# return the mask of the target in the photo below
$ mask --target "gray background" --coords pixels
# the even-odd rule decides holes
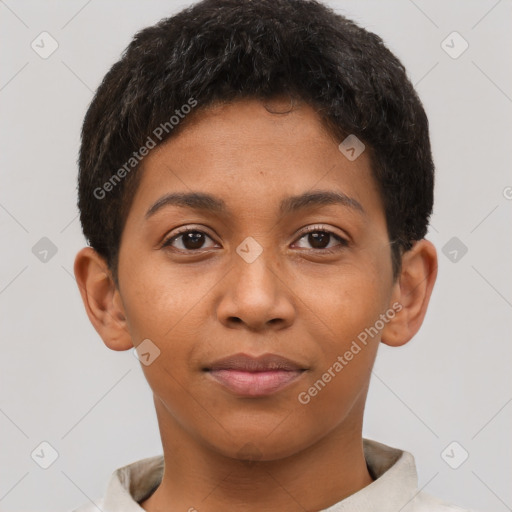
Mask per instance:
[[[103,495],[109,476],[116,467],[162,452],[150,390],[132,352],[113,352],[105,347],[87,319],[72,272],[74,256],[84,244],[76,209],[76,163],[81,123],[96,86],[130,40],[135,31],[177,11],[189,4],[169,1],[25,1],[0,0],[0,107],[1,111],[0,194],[1,265],[0,270],[1,353],[0,366],[0,511],[65,511]],[[512,212],[511,146],[512,142],[512,4],[511,0],[449,1],[443,0],[331,1],[329,5],[380,35],[405,64],[429,115],[437,173],[435,210],[429,235],[439,252],[439,277],[423,328],[413,341],[401,348],[381,347],[374,371],[365,418],[364,436],[413,452],[418,466],[419,484],[427,492],[469,508],[490,511],[512,510],[511,374],[512,242],[510,231]],[[60,46],[45,60],[30,47],[43,30],[49,32]],[[42,469],[30,455],[45,440],[60,454],[48,469]],[[57,250],[56,255],[40,253],[43,236],[49,238]],[[464,48],[455,35],[440,43],[456,30],[470,45],[457,59],[450,56]],[[470,456],[457,470],[450,467],[461,462],[465,449]],[[441,453],[455,440],[455,448]]]

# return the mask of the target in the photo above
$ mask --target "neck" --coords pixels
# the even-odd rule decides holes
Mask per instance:
[[[168,512],[183,511],[212,512],[220,510],[240,510],[246,512],[266,510],[279,510],[283,512],[295,512],[327,508],[367,486],[373,481],[366,465],[362,442],[362,419],[364,403],[355,406],[345,421],[323,438],[299,452],[287,457],[268,461],[247,461],[226,457],[188,435],[161,404],[155,401],[156,408],[164,452],[165,469],[160,486],[149,498],[140,504],[147,512]]]

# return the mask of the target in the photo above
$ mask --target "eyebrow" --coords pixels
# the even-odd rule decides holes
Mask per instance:
[[[281,215],[287,215],[308,208],[337,204],[346,207],[350,208],[361,213],[366,213],[361,204],[355,199],[337,191],[318,190],[306,192],[302,194],[285,198],[281,201],[279,211]],[[165,206],[175,206],[188,208],[215,213],[225,214],[229,212],[225,202],[221,199],[210,194],[200,192],[182,193],[179,192],[167,194],[158,199],[148,210],[144,217],[148,219]]]

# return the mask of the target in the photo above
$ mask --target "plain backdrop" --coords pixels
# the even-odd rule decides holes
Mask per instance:
[[[174,13],[190,4],[168,0],[73,0],[68,1],[0,0],[0,108],[1,140],[0,163],[0,298],[1,346],[0,369],[0,511],[66,511],[102,496],[111,473],[118,467],[162,452],[150,389],[132,352],[115,352],[107,349],[87,319],[72,272],[75,253],[85,244],[76,210],[77,151],[82,120],[95,89],[136,31]],[[329,5],[380,36],[405,65],[429,116],[436,171],[435,208],[428,237],[439,250],[439,275],[425,323],[417,337],[402,348],[380,347],[370,388],[364,426],[364,436],[413,452],[417,463],[420,488],[443,499],[481,511],[506,511],[512,508],[512,405],[511,366],[512,296],[512,171],[512,2],[508,0],[394,0],[330,0]],[[42,452],[59,454],[52,466],[42,469],[35,454]],[[57,49],[45,59],[32,47],[45,36],[45,52],[57,43]]]

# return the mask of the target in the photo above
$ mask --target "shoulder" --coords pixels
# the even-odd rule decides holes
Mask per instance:
[[[410,503],[410,506],[405,508],[403,512],[478,512],[470,509],[463,508],[439,499],[424,492],[420,491]]]

